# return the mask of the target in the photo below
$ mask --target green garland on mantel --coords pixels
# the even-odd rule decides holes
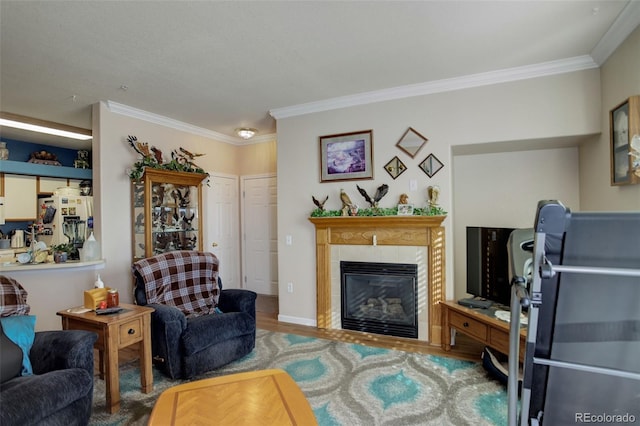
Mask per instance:
[[[366,217],[367,216],[395,216],[399,214],[396,206],[391,208],[371,208],[359,209],[356,216]],[[414,208],[413,213],[414,216],[441,216],[448,215],[446,211],[440,207],[432,206],[422,208]],[[337,217],[342,216],[342,210],[323,210],[316,208],[311,213],[311,217]]]

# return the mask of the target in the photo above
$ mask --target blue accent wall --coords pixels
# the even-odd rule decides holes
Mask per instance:
[[[6,142],[6,146],[9,151],[9,156],[8,160],[22,162],[26,162],[30,159],[32,152],[46,151],[56,155],[58,160],[62,166],[70,167],[74,167],[74,162],[77,158],[77,150],[69,149],[46,145],[32,143],[4,138],[0,138],[1,141]],[[89,162],[91,165],[91,158],[89,158]]]
[[[0,138],[0,141],[6,142],[6,146],[9,151],[9,156],[8,160],[19,162],[28,162],[33,152],[46,151],[55,155],[62,166],[74,168],[74,162],[77,158],[77,150],[69,149],[46,145],[27,142],[5,138]],[[32,222],[14,222],[12,221],[0,226],[0,231],[4,236],[9,235],[16,229],[21,229],[27,231]],[[86,172],[90,174],[91,170],[85,170],[77,169],[78,173]],[[91,164],[91,156],[89,156],[89,164]]]

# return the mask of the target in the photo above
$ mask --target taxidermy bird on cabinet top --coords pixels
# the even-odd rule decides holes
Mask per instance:
[[[359,192],[370,205],[373,209],[378,207],[378,203],[388,192],[389,188],[387,184],[383,184],[378,187],[375,194],[373,198],[370,197],[365,190],[360,187],[356,185]]]
[[[324,211],[324,206],[327,200],[328,200],[328,196],[327,195],[323,201],[321,201],[317,200],[313,195],[312,198],[312,199],[314,203],[320,211]]]

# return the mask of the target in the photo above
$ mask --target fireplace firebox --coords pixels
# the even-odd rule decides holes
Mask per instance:
[[[414,338],[418,338],[417,279],[417,264],[362,262],[340,261],[341,275],[341,320],[343,329],[353,330],[393,336]]]

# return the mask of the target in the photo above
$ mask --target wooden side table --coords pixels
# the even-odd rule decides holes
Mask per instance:
[[[149,393],[153,388],[153,382],[151,356],[150,316],[154,309],[130,304],[119,304],[124,309],[117,314],[98,315],[93,311],[82,313],[73,313],[68,310],[58,311],[57,315],[61,316],[63,329],[85,330],[94,332],[99,335],[94,347],[99,351],[99,362],[100,378],[106,381],[106,404],[110,414],[119,411],[120,405],[119,376],[118,362],[119,350],[139,342],[139,351],[141,378],[141,389],[143,393]]]
[[[440,303],[442,314],[442,348],[446,351],[450,351],[453,344],[454,346],[454,334],[456,330],[504,354],[509,355],[509,341],[510,325],[508,322],[502,321],[477,309],[471,309],[458,304],[456,301],[446,301]],[[521,328],[520,333],[520,344],[519,357],[521,361],[524,359],[524,353],[526,342],[527,332],[527,328]]]

